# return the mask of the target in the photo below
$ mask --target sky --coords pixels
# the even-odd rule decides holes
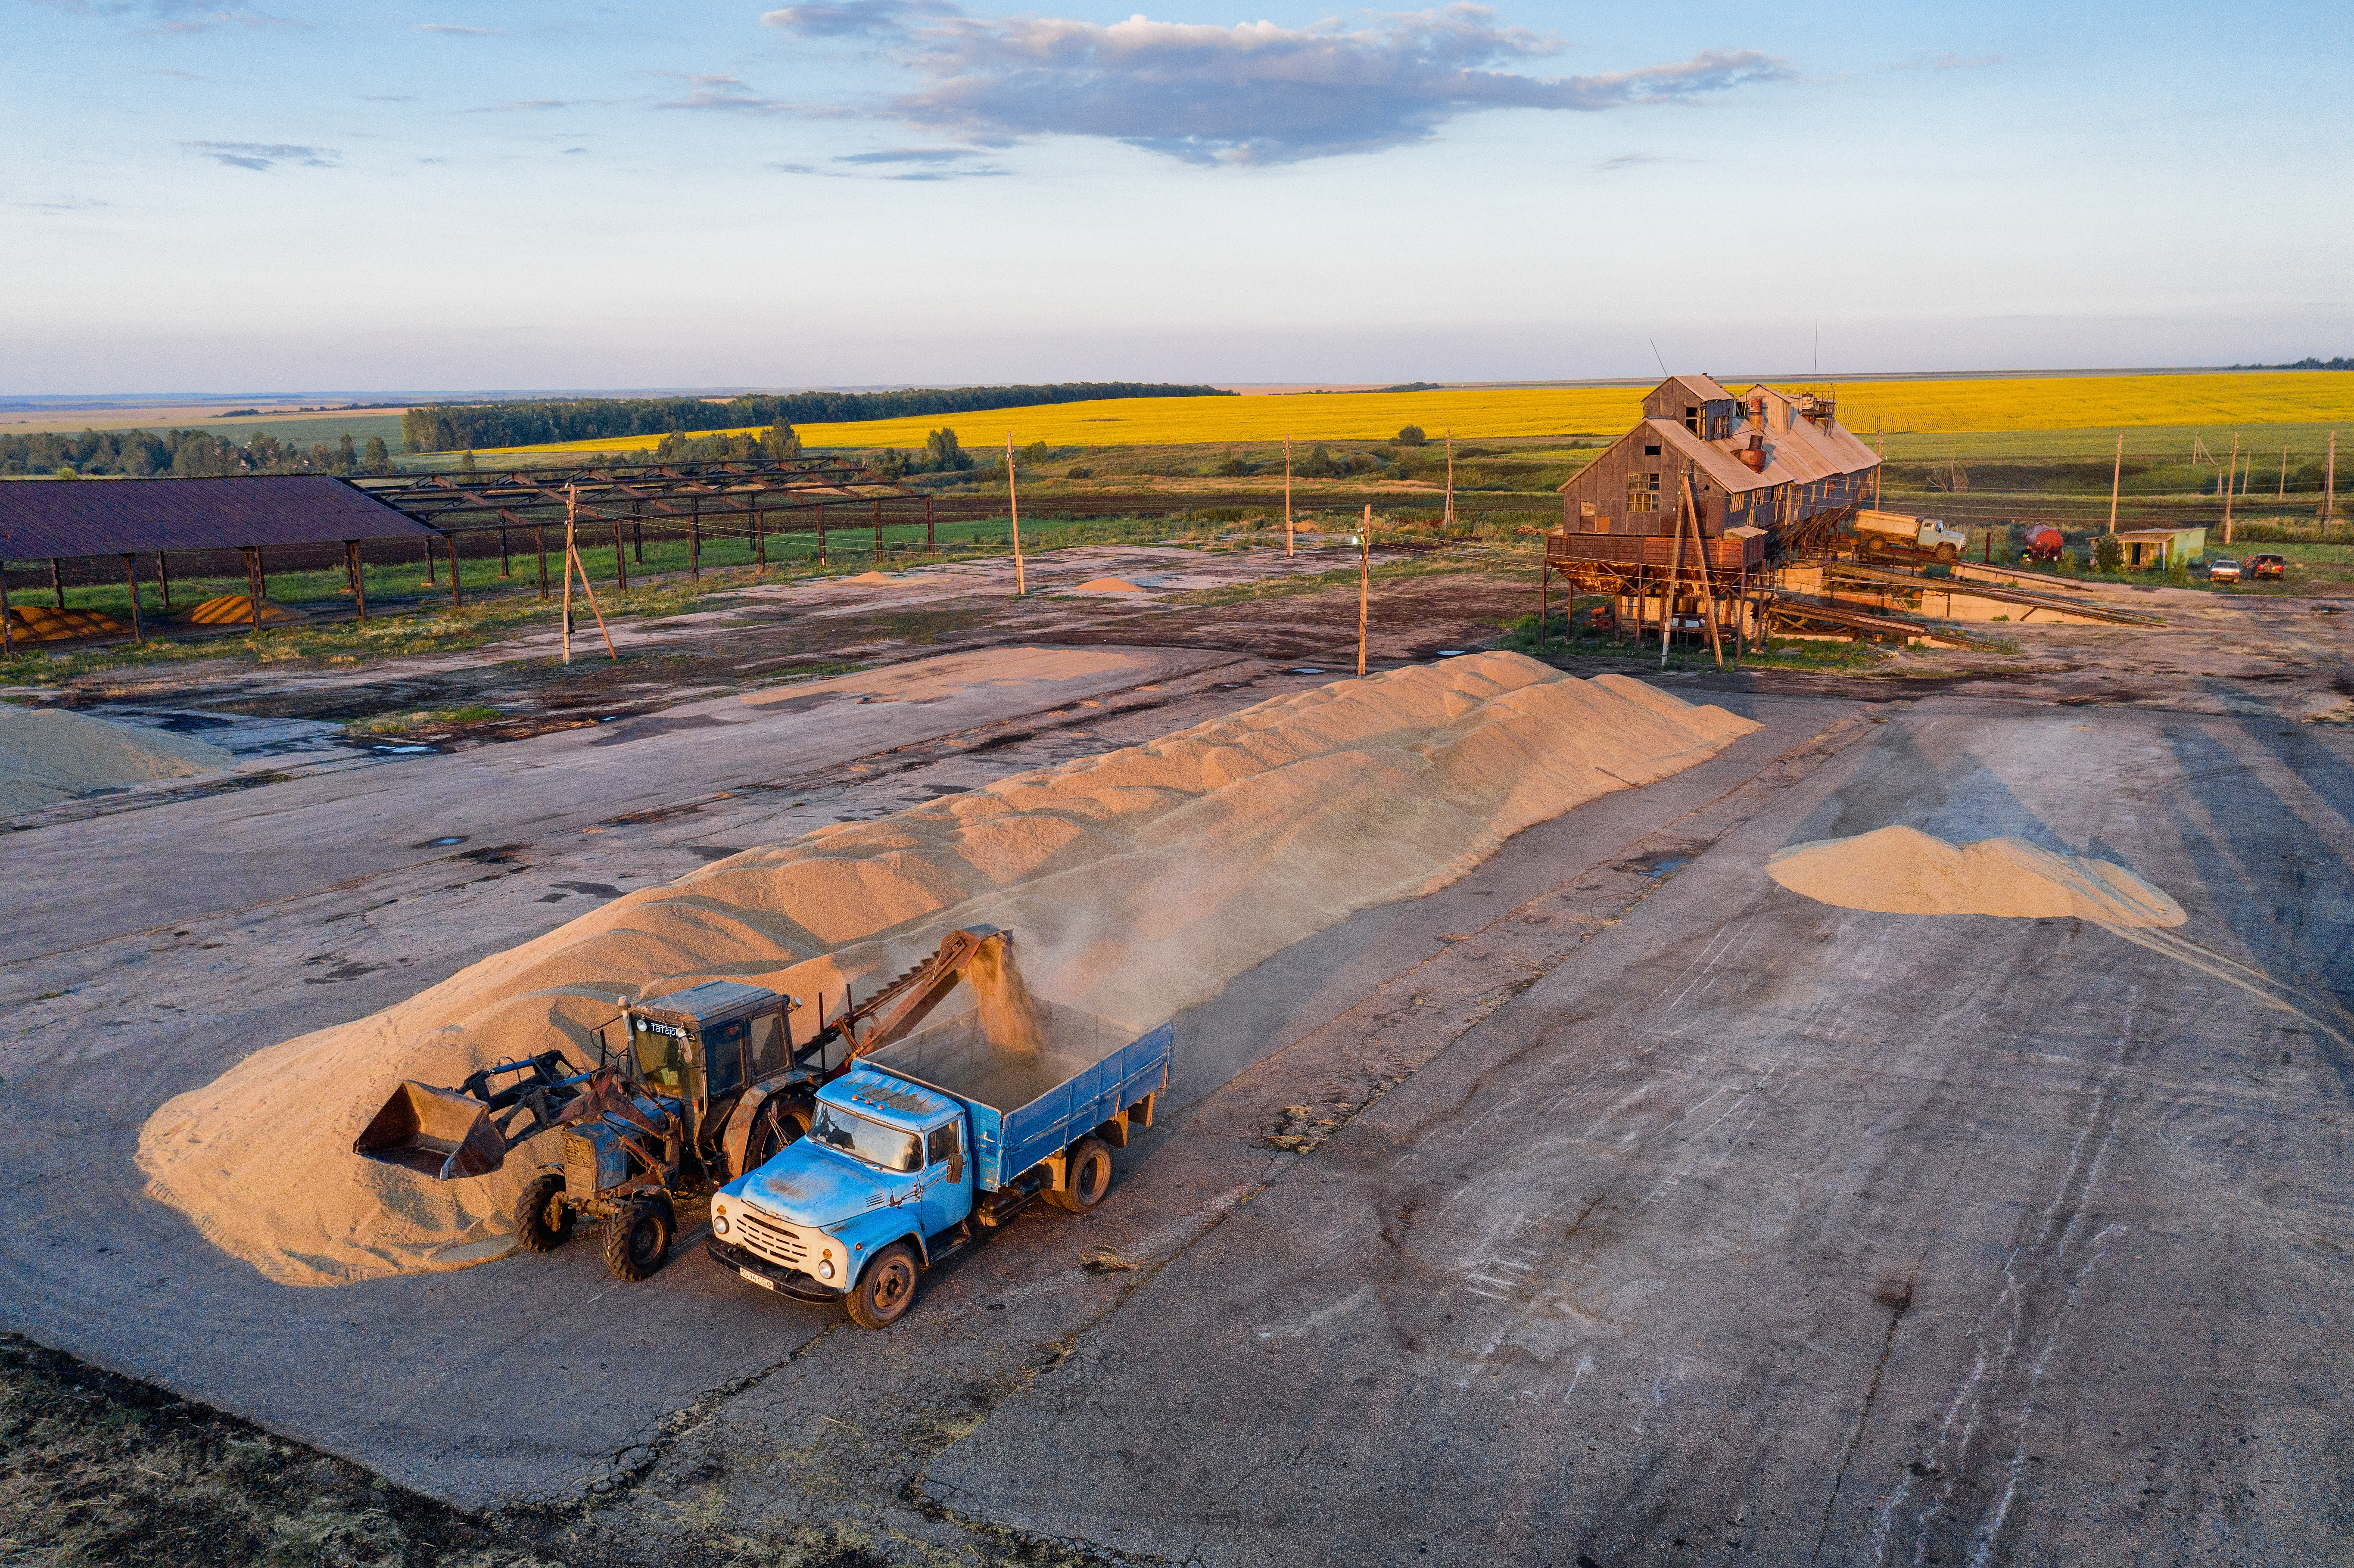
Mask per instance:
[[[1149,14],[1063,0],[1026,12],[982,0],[809,0],[798,5],[459,0],[383,5],[303,0],[7,0],[0,57],[0,395],[867,386],[1107,379],[1252,383],[1553,380],[1702,370],[1723,375],[2221,365],[2354,353],[2353,6],[1580,5],[1514,0],[1416,11],[1225,10],[1182,0]]]

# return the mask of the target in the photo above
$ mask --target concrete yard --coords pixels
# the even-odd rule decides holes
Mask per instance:
[[[379,1009],[602,900],[730,853],[1162,734],[1342,673],[1305,673],[1313,596],[1208,612],[1079,600],[983,613],[887,661],[993,645],[1079,646],[1113,656],[1083,679],[970,688],[938,702],[746,702],[737,678],[593,724],[424,756],[271,758],[274,781],[95,800],[8,835],[1,1154],[16,1196],[0,1241],[0,1327],[233,1414],[467,1511],[542,1562],[1131,1562],[1271,1563],[2309,1563],[2354,1560],[2354,1451],[2344,1304],[2354,1283],[2353,1014],[2354,735],[2327,700],[2343,620],[2264,607],[2171,632],[2172,689],[2132,676],[2128,632],[2020,628],[2025,669],[1904,684],[1817,676],[1666,677],[1764,726],[1704,764],[1532,827],[1459,883],[1306,938],[1179,1020],[1177,1082],[1093,1216],[1037,1209],[928,1277],[910,1318],[881,1334],[752,1288],[704,1256],[693,1214],[668,1268],[643,1285],[611,1280],[589,1244],[451,1272],[305,1290],[269,1284],[143,1193],[131,1154],[150,1113],[262,1045]],[[1773,850],[1899,823],[1955,842],[2004,835],[2126,865],[2179,901],[2190,923],[2147,947],[2077,920],[1879,915],[1820,906],[1766,878]],[[1459,637],[1475,614],[1435,594],[1384,651],[1392,663]],[[414,673],[441,699],[518,677],[523,653]],[[669,634],[716,652],[754,640],[741,624]],[[317,713],[291,686],[258,706],[281,725]]]

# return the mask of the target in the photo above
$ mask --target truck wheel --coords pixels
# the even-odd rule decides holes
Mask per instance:
[[[565,1180],[561,1173],[549,1171],[531,1181],[518,1199],[514,1214],[519,1243],[527,1250],[536,1253],[549,1253],[570,1238],[575,1220],[574,1211],[564,1202]]]
[[[1938,560],[1943,563],[1951,564],[1958,559],[1958,547],[1949,544],[1938,546],[1935,554]]]
[[[1076,1142],[1066,1158],[1067,1186],[1048,1194],[1057,1205],[1076,1214],[1086,1214],[1101,1202],[1112,1181],[1112,1159],[1108,1146],[1090,1135]]]
[[[802,1138],[813,1119],[814,1103],[806,1096],[793,1095],[769,1100],[760,1109],[747,1145],[744,1168],[748,1171],[758,1169],[783,1149]]]
[[[659,1270],[664,1265],[674,1231],[674,1214],[667,1198],[636,1199],[620,1204],[605,1222],[604,1255],[609,1271],[616,1277],[627,1281],[642,1281]]]
[[[882,1248],[870,1262],[857,1285],[846,1296],[846,1307],[851,1319],[861,1327],[872,1330],[886,1329],[903,1317],[913,1302],[918,1268],[916,1252],[903,1241]]]

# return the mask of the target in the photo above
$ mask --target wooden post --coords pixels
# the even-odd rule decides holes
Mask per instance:
[[[764,571],[767,565],[765,547],[765,536],[762,523],[762,514],[756,503],[750,506],[751,525],[756,552],[756,564],[760,570]]]
[[[2337,431],[2333,429],[2329,435],[2325,479],[2325,493],[2321,518],[2325,527],[2334,515],[2334,461]]]
[[[692,580],[699,581],[699,539],[700,497],[691,501],[690,529],[690,576]]]
[[[1363,509],[1361,535],[1359,538],[1361,556],[1361,588],[1359,638],[1356,673],[1361,678],[1365,675],[1367,667],[1367,644],[1369,614],[1370,546],[1373,515],[1371,506],[1368,503]]]
[[[2288,447],[2285,443],[2282,453],[2279,482],[2276,499],[2285,502],[2285,472]]]
[[[126,552],[122,554],[129,589],[134,643],[143,643],[143,629],[141,616],[140,589],[136,571],[136,557],[134,552]]]
[[[534,527],[538,566],[538,599],[545,603],[549,598],[549,588],[547,578],[547,563],[544,524],[535,523]]]
[[[358,621],[364,624],[367,618],[365,592],[365,567],[359,541],[346,541],[346,550],[350,572],[355,592]]]
[[[1454,524],[1453,495],[1453,466],[1451,428],[1447,433],[1447,473],[1442,530],[1443,534],[1450,532]]]
[[[564,572],[561,620],[562,663],[570,663],[572,574],[571,569],[572,546],[577,522],[577,483],[567,484],[567,504],[564,555]]]
[[[1546,648],[1546,632],[1549,611],[1549,583],[1550,568],[1549,558],[1541,553],[1540,568],[1541,586],[1537,646],[1539,653],[1543,653]]]
[[[431,536],[429,533],[423,546],[424,553],[424,586],[430,588],[436,586],[435,565]]]
[[[617,591],[626,592],[628,588],[626,550],[618,515],[610,515],[609,519],[611,530],[616,558]]]
[[[2230,469],[2226,471],[2224,488],[2223,542],[2227,546],[2232,543],[2232,498],[2237,475],[2240,440],[2239,435],[2235,432]]]
[[[578,571],[582,589],[598,624],[610,658],[617,662],[618,655],[594,595],[593,584],[578,554],[576,531],[572,525],[572,514],[577,507],[577,484],[567,486],[567,537],[566,572],[566,582],[567,603],[566,647],[567,662],[569,638],[568,599],[572,574]]]
[[[2117,439],[2113,467],[2113,487],[2107,530],[2110,535],[2115,535],[2121,479],[2123,434],[2120,430]]]
[[[453,609],[462,608],[461,577],[454,530],[443,534],[451,578],[451,600]]]
[[[644,563],[641,503],[632,502],[632,552],[634,563],[642,567]]]
[[[936,556],[937,549],[935,532],[933,498],[928,494],[924,499],[925,512],[925,523],[927,533],[927,554]]]
[[[871,503],[874,543],[873,553],[875,563],[879,566],[883,554],[883,530],[882,502],[880,498],[875,498]]]
[[[1674,592],[1681,579],[1683,529],[1679,525],[1675,535],[1669,576],[1662,595],[1662,611],[1660,668],[1666,667],[1673,625]]]
[[[1013,439],[1009,430],[1006,444],[1006,466],[1009,486],[1009,502],[1012,538],[1016,573],[1016,598],[1026,595],[1026,577],[1019,532],[1018,502]]]
[[[249,580],[249,620],[251,630],[258,632],[260,625],[260,615],[266,595],[266,586],[260,571],[259,546],[244,547]],[[428,561],[431,558],[429,544]]]
[[[1874,471],[1874,488],[1873,509],[1877,510],[1881,507],[1882,483],[1885,464],[1884,429],[1877,434],[1880,461]]]
[[[1704,538],[1691,479],[1691,470],[1688,462],[1684,467],[1681,483],[1683,510],[1690,518],[1700,579],[1706,591],[1707,609],[1704,620],[1717,665],[1722,670],[1723,663],[1721,634],[1717,622],[1717,597],[1713,578],[1707,561]]]
[[[817,565],[821,569],[827,566],[826,527],[824,504],[821,501],[816,507],[817,547]]]
[[[50,560],[50,572],[56,608],[61,610],[65,608],[65,597],[62,585],[60,559],[53,556]]]
[[[8,604],[5,561],[0,559],[0,656],[14,660],[13,612]]]
[[[500,577],[504,579],[511,577],[511,565],[508,529],[503,525],[498,530],[500,548]]]
[[[166,553],[159,548],[156,552],[157,564],[162,609],[168,612],[171,609],[170,588]]]
[[[1284,495],[1285,503],[1286,555],[1288,558],[1295,554],[1295,532],[1292,504],[1292,460],[1291,439],[1288,434],[1284,439],[1285,481]]]

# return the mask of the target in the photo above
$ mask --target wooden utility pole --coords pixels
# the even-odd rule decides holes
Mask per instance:
[[[2278,490],[2276,500],[2285,501],[2285,472],[2288,447],[2285,443],[2282,453]]]
[[[1006,442],[1006,467],[1009,487],[1009,504],[1012,537],[1016,572],[1016,597],[1026,596],[1026,579],[1019,532],[1018,502],[1015,475],[1015,464],[1013,437],[1009,430]]]
[[[2120,430],[2117,439],[2113,467],[2113,479],[2112,500],[2108,522],[2107,534],[2115,535],[2121,482],[2123,434]]]
[[[1367,668],[1367,643],[1369,617],[1370,542],[1373,519],[1372,508],[1369,503],[1363,507],[1362,528],[1359,542],[1361,553],[1361,584],[1359,643],[1355,673],[1361,678],[1365,675]]]
[[[2234,482],[2238,470],[2240,438],[2235,432],[2230,467],[2226,471],[2224,486],[2223,541],[2227,546],[2232,543],[2232,493],[2235,487]]]
[[[1285,503],[1286,555],[1288,558],[1295,554],[1295,538],[1292,505],[1292,460],[1291,439],[1288,434],[1284,439],[1285,483],[1284,491]]]
[[[1874,468],[1874,490],[1873,507],[1876,511],[1881,507],[1882,480],[1885,464],[1884,429],[1877,435],[1880,463]]]
[[[2329,437],[2325,480],[2325,493],[2321,514],[2321,519],[2325,525],[2334,516],[2334,461],[2337,432],[2333,429]]]

